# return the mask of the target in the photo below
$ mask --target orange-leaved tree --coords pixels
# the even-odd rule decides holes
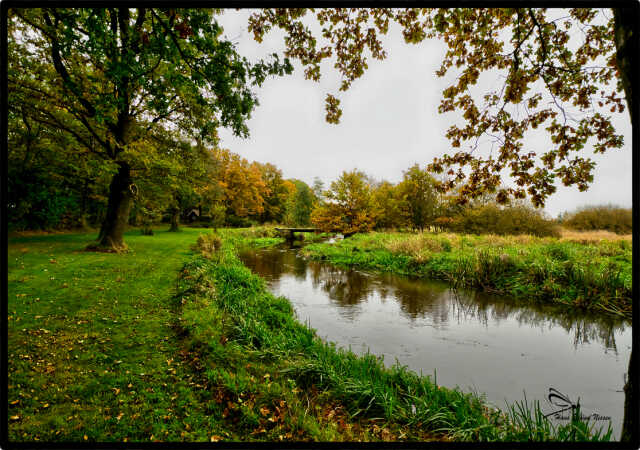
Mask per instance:
[[[311,218],[312,223],[321,230],[328,232],[337,232],[348,236],[358,232],[370,231],[375,226],[375,211],[371,194],[371,188],[367,182],[365,174],[356,170],[348,172],[344,171],[338,179],[330,184],[330,189],[323,194],[327,200],[313,211]]]

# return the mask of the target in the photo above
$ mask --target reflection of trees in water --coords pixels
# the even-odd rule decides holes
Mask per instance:
[[[306,262],[301,258],[297,257],[295,252],[287,251],[283,251],[277,247],[269,249],[246,251],[239,254],[241,261],[253,272],[269,280],[277,281],[286,273],[293,273],[296,278],[302,280],[306,279]]]
[[[424,318],[429,317],[435,325],[444,324],[449,322],[448,288],[446,284],[439,282],[428,280],[419,280],[393,275],[387,275],[382,277],[382,281],[393,289],[392,293],[399,303],[402,313],[413,322],[418,318]]]
[[[278,280],[286,270],[286,265],[284,261],[285,255],[286,252],[280,252],[271,250],[267,252],[259,251],[248,251],[240,253],[239,257],[244,264],[255,273],[267,279]]]
[[[277,280],[285,273],[293,273],[296,278],[304,280],[309,272],[313,288],[326,292],[330,300],[342,308],[340,313],[354,319],[354,306],[366,301],[371,295],[378,294],[382,300],[391,297],[397,301],[404,316],[413,321],[419,318],[427,318],[436,326],[444,326],[454,319],[459,323],[476,320],[488,328],[490,319],[496,326],[503,320],[512,318],[523,324],[542,329],[550,329],[557,326],[562,327],[568,334],[573,335],[574,346],[599,341],[609,350],[617,351],[614,333],[625,330],[626,321],[573,311],[568,312],[555,307],[526,302],[472,290],[453,291],[444,283],[430,280],[416,279],[389,274],[371,275],[354,270],[342,269],[329,264],[305,261],[293,252],[274,250],[250,252],[242,255],[243,262],[255,272],[266,278]]]
[[[451,291],[451,304],[458,317],[464,320],[475,319],[488,326],[489,317],[498,324],[502,319],[513,318],[519,323],[538,328],[542,330],[560,327],[573,337],[574,347],[592,342],[599,342],[608,350],[613,350],[617,355],[617,348],[615,340],[615,333],[624,331],[627,324],[624,320],[584,312],[570,311],[553,306],[519,302],[511,297],[507,299],[477,291],[465,291],[459,292]]]
[[[302,281],[306,280],[307,266],[307,262],[303,258],[299,257],[293,257],[293,267],[294,275],[297,279]],[[281,253],[291,254],[291,252],[283,252]]]
[[[311,277],[314,288],[320,288],[327,293],[329,298],[340,306],[344,307],[356,305],[366,300],[373,290],[373,278],[355,270],[343,270],[333,266],[315,263],[309,263],[309,267],[311,272]]]

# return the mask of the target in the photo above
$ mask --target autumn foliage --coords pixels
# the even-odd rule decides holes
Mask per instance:
[[[359,232],[371,231],[375,224],[375,211],[371,194],[371,188],[365,179],[364,173],[356,170],[350,172],[344,171],[339,179],[331,183],[330,188],[325,194],[327,201],[314,211],[311,218],[312,223],[321,230],[329,232],[336,232],[349,235]]]
[[[284,32],[285,54],[304,65],[306,79],[320,80],[320,65],[329,58],[342,78],[340,91],[347,91],[368,69],[367,58],[386,59],[386,53],[381,39],[394,23],[398,25],[406,42],[416,44],[428,38],[440,40],[448,46],[436,75],[454,80],[442,91],[439,113],[457,112],[462,121],[451,126],[445,132],[455,152],[433,159],[429,169],[446,177],[440,188],[447,191],[457,190],[461,202],[497,190],[497,201],[504,204],[511,198],[529,198],[535,206],[543,206],[547,198],[554,193],[558,182],[584,191],[593,180],[594,162],[583,152],[588,144],[597,154],[623,147],[622,135],[613,128],[613,116],[625,111],[624,91],[631,105],[631,58],[636,56],[632,46],[633,27],[637,20],[637,8],[617,9],[574,8],[564,11],[545,8],[280,8],[259,10],[250,17],[249,29],[259,43],[271,29],[278,28]],[[543,151],[526,146],[526,134],[538,128],[546,129],[551,144]],[[339,98],[328,92],[325,103],[327,123],[338,123],[342,114]],[[501,81],[493,90],[477,93],[474,87],[484,72]],[[512,176],[516,186],[500,186],[503,176]],[[309,25],[310,16],[318,22],[319,34]]]

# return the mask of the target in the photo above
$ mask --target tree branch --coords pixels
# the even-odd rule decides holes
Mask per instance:
[[[167,34],[171,37],[178,51],[186,65],[194,72],[199,74],[206,80],[210,81],[208,77],[200,71],[195,68],[190,64],[189,60],[184,53],[178,42],[176,37],[171,30],[157,14],[155,11],[151,10],[153,15],[155,16],[165,30]],[[176,16],[172,16],[172,20],[173,18]]]
[[[67,70],[62,61],[59,50],[58,38],[54,37],[51,41],[52,57],[56,72],[62,77],[64,86],[66,87],[74,94],[85,109],[88,117],[95,117],[96,111],[92,104],[85,98],[82,95],[79,88],[71,78]],[[48,14],[44,11],[43,15],[45,22],[49,27],[54,28],[54,27]]]
[[[541,45],[542,53],[542,58],[541,63],[536,70],[536,74],[539,74],[540,70],[544,65],[547,59],[547,50],[546,45],[543,34],[542,28],[531,8],[528,8],[528,13],[537,29],[538,29],[538,33]]]

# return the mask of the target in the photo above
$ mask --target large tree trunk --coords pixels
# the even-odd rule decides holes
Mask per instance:
[[[180,211],[178,208],[174,208],[171,212],[171,225],[169,230],[167,231],[174,232],[180,231],[179,228],[179,221]]]
[[[634,75],[634,58],[638,57],[637,36],[633,36],[635,27],[639,21],[637,4],[635,8],[628,8],[614,9],[615,30],[616,58],[631,120],[637,116],[636,106],[637,102],[633,102],[632,87],[632,80],[637,80],[637,73]],[[623,424],[621,436],[621,441],[638,443],[638,419],[639,415],[636,390],[636,374],[635,361],[631,351],[626,383],[624,387],[625,397]],[[638,250],[636,239],[633,243],[633,258],[635,261]],[[633,220],[636,224],[638,220],[638,213],[637,208],[633,208]],[[633,315],[637,315],[635,309],[638,305],[633,305],[634,309]]]
[[[632,80],[636,79],[633,73],[633,62],[635,57],[637,57],[638,49],[634,48],[635,40],[633,36],[634,27],[637,23],[638,19],[638,12],[637,8],[617,8],[613,10],[615,23],[614,27],[615,31],[616,56],[616,60],[626,98],[631,120],[635,114],[633,103],[632,88]]]
[[[638,404],[636,399],[635,384],[632,380],[635,376],[633,352],[631,352],[629,363],[629,367],[627,375],[627,381],[624,387],[625,398],[623,423],[621,437],[621,441],[628,442],[637,442],[638,438],[637,434],[638,430],[634,425],[635,420],[638,416]]]
[[[109,190],[109,196],[106,216],[102,224],[97,244],[89,247],[90,249],[94,249],[119,252],[127,249],[123,239],[123,234],[127,224],[132,203],[133,195],[131,189],[132,182],[130,172],[130,168],[128,164],[124,162],[118,162],[119,168],[112,180]]]

